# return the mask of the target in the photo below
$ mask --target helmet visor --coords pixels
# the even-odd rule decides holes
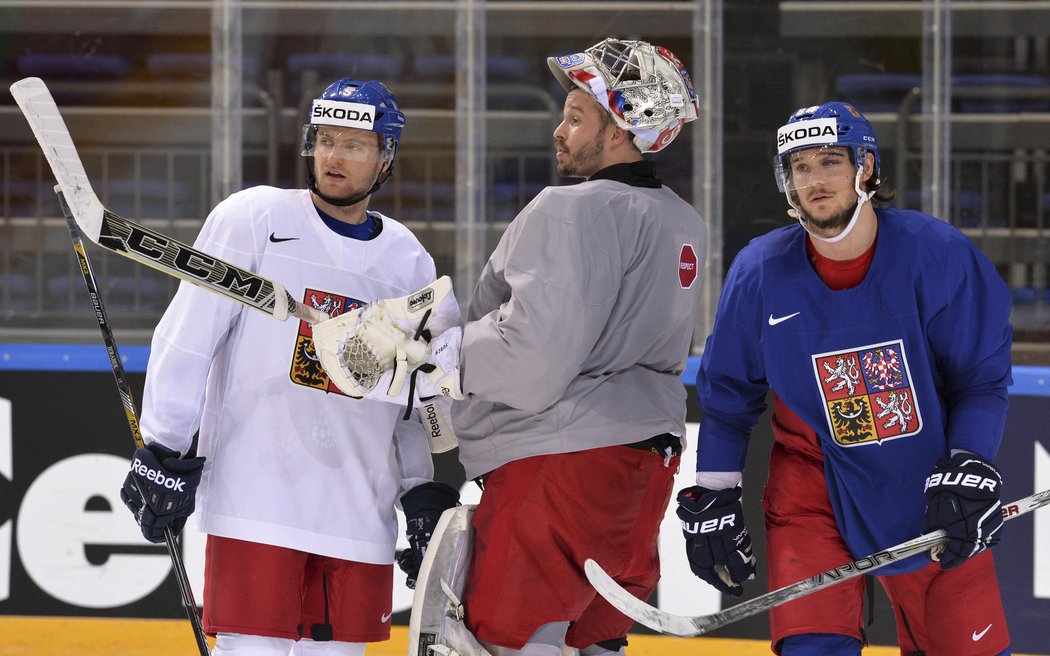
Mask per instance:
[[[376,160],[380,152],[382,135],[368,130],[326,125],[308,124],[303,127],[301,147],[301,155],[307,157],[336,158],[362,162],[371,162]],[[389,154],[384,147],[383,156],[389,160]]]
[[[840,185],[846,183],[852,185],[856,177],[857,169],[852,159],[850,148],[842,146],[829,145],[799,150],[776,156],[773,161],[775,175],[780,192],[798,192],[806,189]]]

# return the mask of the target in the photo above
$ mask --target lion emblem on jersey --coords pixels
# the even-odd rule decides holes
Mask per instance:
[[[345,395],[330,379],[322,367],[313,345],[312,329],[309,323],[300,320],[290,372],[290,377],[293,383],[333,393]],[[362,306],[363,302],[344,296],[318,290],[307,289],[304,293],[303,303],[334,317]]]
[[[922,421],[911,380],[903,341],[899,340],[846,350],[813,355],[813,366],[824,404],[828,425],[835,442],[846,447],[874,444],[915,434],[922,429]]]

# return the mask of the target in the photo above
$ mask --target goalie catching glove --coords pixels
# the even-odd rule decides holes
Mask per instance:
[[[972,453],[957,452],[948,459],[941,459],[926,480],[925,491],[927,502],[924,533],[943,528],[949,537],[946,544],[931,551],[931,558],[940,562],[941,569],[950,569],[961,565],[968,559],[996,545],[1000,540],[1000,533],[1003,523],[1000,496],[1002,481],[1001,473],[991,463]]]
[[[463,398],[459,382],[459,352],[462,335],[460,310],[448,276],[443,276],[421,290],[403,297],[379,300],[334,318],[313,325],[314,345],[322,365],[333,382],[344,392],[350,395],[414,406],[422,405],[422,401],[438,395],[458,399]]]
[[[170,524],[174,535],[178,535],[195,507],[195,494],[200,483],[205,457],[181,458],[179,453],[153,441],[153,443],[135,449],[130,470],[120,491],[121,499],[134,515],[144,537],[152,543],[165,542],[164,531]]]

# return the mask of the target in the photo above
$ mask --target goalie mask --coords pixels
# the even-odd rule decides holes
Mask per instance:
[[[301,155],[306,158],[309,189],[325,201],[338,206],[348,206],[360,202],[379,189],[392,174],[402,129],[405,124],[405,118],[395,97],[385,85],[377,81],[359,81],[349,78],[343,78],[329,85],[320,96],[313,100],[308,121],[303,127],[301,143]],[[381,139],[381,147],[386,165],[368,191],[356,198],[346,199],[331,198],[321,193],[316,184],[314,157],[319,146],[327,145],[322,135],[320,143],[318,135],[322,126],[363,129],[378,133]],[[341,154],[350,159],[365,159],[365,153],[342,147]]]
[[[785,195],[791,208],[788,213],[794,218],[816,239],[828,242],[836,242],[846,237],[856,224],[862,205],[872,197],[879,184],[880,160],[875,133],[869,121],[849,103],[830,102],[822,105],[797,109],[777,132],[777,154],[773,159],[774,172],[778,187]],[[851,219],[841,233],[831,238],[814,235],[800,204],[800,193],[815,186],[831,183],[844,177],[852,179],[858,200]],[[868,153],[873,154],[873,166],[869,180],[870,191],[865,190],[864,177]]]
[[[613,118],[617,126],[632,133],[634,145],[643,153],[657,152],[672,142],[684,124],[699,117],[699,101],[688,73],[681,61],[667,49],[641,41],[627,41],[609,38],[580,53],[547,58],[548,66],[566,91],[581,89],[592,95]]]

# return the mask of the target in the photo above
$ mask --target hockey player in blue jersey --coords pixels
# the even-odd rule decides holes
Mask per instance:
[[[965,236],[945,222],[916,211],[882,208],[893,196],[880,186],[880,153],[871,124],[848,103],[832,102],[795,111],[777,134],[776,178],[798,222],[753,240],[737,257],[728,274],[697,378],[698,396],[704,411],[698,442],[697,484],[678,495],[689,561],[695,574],[725,593],[738,596],[756,568],[742,514],[740,481],[751,431],[771,394],[774,441],[764,498],[770,589],[778,588],[935,529],[945,529],[950,537],[945,549],[888,566],[879,578],[894,606],[901,654],[988,656],[1009,653],[1009,640],[990,548],[999,541],[1001,476],[993,464],[1004,429],[1010,373],[1010,293],[993,266]],[[776,654],[860,655],[863,642],[863,576],[771,610],[771,639]]]

